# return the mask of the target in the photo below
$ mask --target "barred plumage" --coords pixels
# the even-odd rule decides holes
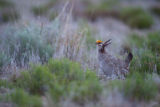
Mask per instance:
[[[131,61],[133,57],[132,53],[129,53],[126,59],[125,60],[121,60],[117,58],[116,58],[108,53],[107,51],[106,53],[105,47],[107,47],[110,43],[111,45],[111,40],[109,40],[103,43],[101,42],[96,42],[98,46],[98,57],[100,69],[100,73],[107,76],[113,76],[120,79],[124,79],[126,74],[129,72],[129,68],[130,62]]]

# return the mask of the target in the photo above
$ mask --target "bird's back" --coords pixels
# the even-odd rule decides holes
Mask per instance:
[[[102,73],[108,76],[116,75],[118,77],[122,75],[125,75],[128,71],[129,73],[128,67],[125,62],[125,60],[121,60],[117,58],[116,58],[113,56],[107,53],[99,53],[98,57],[99,59],[100,68],[100,72],[104,72]]]

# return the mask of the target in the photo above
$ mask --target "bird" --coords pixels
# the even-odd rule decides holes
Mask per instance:
[[[100,74],[102,74],[106,76],[107,77],[112,77],[120,79],[125,79],[126,75],[129,71],[129,69],[130,63],[133,58],[133,54],[130,52],[128,52],[128,54],[126,58],[124,60],[117,58],[114,56],[110,54],[108,54],[110,53],[106,51],[106,47],[111,44],[111,39],[108,40],[103,43],[103,41],[99,40],[96,41],[96,43],[98,46],[98,52],[99,68]]]

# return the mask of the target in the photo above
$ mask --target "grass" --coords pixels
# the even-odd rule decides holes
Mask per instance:
[[[125,9],[124,7],[120,13],[120,17],[121,15],[122,20],[125,20],[123,21],[129,25],[129,26],[133,28],[137,28],[142,29],[149,28],[151,27],[153,23],[153,19],[151,15],[147,12],[141,8],[137,7],[126,7]]]

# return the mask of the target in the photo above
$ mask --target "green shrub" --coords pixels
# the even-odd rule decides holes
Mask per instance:
[[[48,59],[52,57],[53,53],[53,49],[51,45],[52,44],[47,43],[47,40],[40,35],[40,29],[32,27],[24,27],[26,28],[21,28],[18,30],[13,29],[13,33],[9,34],[11,33],[6,34],[6,36],[3,40],[2,42],[3,50],[8,56],[9,57],[13,59],[17,65],[18,66],[25,66],[22,64],[28,65],[29,62],[32,62],[32,58],[35,57],[39,57],[35,60],[37,60],[42,63],[44,63],[48,61]],[[11,30],[10,32],[12,32]]]
[[[70,93],[74,93],[72,97],[74,99],[72,100],[81,104],[85,103],[87,101],[96,101],[100,100],[98,99],[101,94],[102,88],[95,74],[95,73],[89,71],[87,75],[86,74],[86,79],[85,81],[78,84],[73,82],[74,83],[71,83],[69,87],[73,87],[71,88],[72,92]]]
[[[48,67],[51,72],[53,72],[56,78],[57,82],[55,83],[54,84],[50,91],[50,95],[51,95],[54,101],[58,101],[62,99],[64,99],[70,96],[72,99],[74,101],[78,103],[85,103],[85,101],[90,100],[94,100],[98,99],[99,94],[100,94],[102,89],[97,77],[96,78],[96,74],[90,71],[84,72],[81,67],[76,63],[68,60],[68,59],[65,59],[61,60],[57,60],[49,61]]]
[[[69,92],[71,92],[71,89],[69,89],[69,86],[72,82],[76,82],[77,83],[85,80],[85,76],[83,71],[81,67],[80,67],[78,63],[73,62],[67,59],[63,59],[59,60],[50,60],[47,66],[48,66],[49,70],[50,71],[55,75],[56,81],[53,86],[50,90],[50,94],[54,101],[58,101],[69,96]]]
[[[39,97],[30,95],[23,90],[21,89],[17,89],[12,93],[11,94],[9,97],[9,98],[12,102],[16,104],[17,107],[42,107],[42,102],[40,98]]]
[[[123,92],[125,96],[129,97],[130,99],[141,100],[145,100],[147,101],[152,99],[155,98],[156,94],[157,95],[158,90],[156,85],[152,79],[151,75],[146,75],[145,77],[141,74],[135,71],[136,72],[132,73],[132,75],[125,80],[122,85],[123,89],[122,87],[122,92]]]
[[[41,38],[41,37],[34,35],[30,34],[32,33],[30,32],[31,33],[23,32],[19,34],[18,34],[16,38],[15,37],[15,41],[19,42],[20,47],[19,48],[18,52],[17,52],[15,57],[16,57],[17,62],[21,62],[23,59],[25,63],[29,61],[29,58],[32,54],[33,52],[36,56],[36,54],[40,57],[42,62],[46,60],[50,57],[51,57],[52,53],[52,50],[50,45],[43,42]],[[15,45],[17,44],[10,44],[12,47],[12,45],[14,46],[13,49],[17,47]],[[14,50],[13,52],[10,54],[13,54]]]
[[[63,82],[63,81],[68,82],[73,81],[71,80],[76,80],[78,81],[86,79],[84,77],[84,73],[82,69],[79,64],[71,61],[67,59],[62,59],[60,60],[50,60],[48,64],[48,67],[51,72],[54,73],[54,74],[56,77],[58,79]]]
[[[67,100],[67,98],[71,98],[71,100],[77,103],[83,104],[87,101],[91,101],[98,100],[100,93],[101,95],[102,88],[100,83],[95,73],[88,70],[85,73],[78,63],[71,61],[67,59],[54,59],[56,60],[51,60],[45,65],[38,66],[34,66],[30,69],[26,71],[23,71],[19,77],[18,77],[13,81],[12,82],[14,86],[23,89],[33,95],[45,95],[45,93],[48,93],[55,103],[57,103],[62,100]]]
[[[32,94],[44,94],[45,91],[46,93],[47,89],[48,91],[50,87],[54,81],[53,80],[53,75],[49,72],[47,67],[41,66],[36,66],[34,67],[28,71],[22,72],[20,77],[18,78],[17,79],[15,83],[16,86],[24,89],[28,91]]]
[[[80,81],[76,79],[69,82],[61,80],[56,84],[54,83],[53,87],[50,90],[50,94],[53,99],[53,101],[57,101],[64,100],[68,98],[73,99],[71,100],[79,104],[83,104],[88,101],[93,101],[98,100],[99,96],[101,95],[102,89],[102,88],[96,76],[95,77],[95,73],[91,74],[93,73],[90,71],[88,71],[88,72],[90,76],[89,78],[86,74],[85,80],[81,81],[83,80]]]
[[[153,23],[153,19],[151,15],[141,8],[131,7],[126,8],[122,9],[122,10],[120,14],[122,15],[120,15],[125,22],[130,26],[134,28],[138,28],[142,29],[151,27]]]
[[[55,61],[49,63],[49,69],[53,72],[54,72],[58,80],[59,86],[57,83],[56,87],[55,87],[51,89],[51,93],[52,97],[59,96],[58,99],[61,95],[63,99],[70,95],[73,100],[79,103],[83,103],[87,100],[92,100],[97,98],[101,91],[101,87],[96,76],[94,72],[89,71],[85,73],[78,64],[72,62],[66,59],[58,61]],[[60,71],[62,72],[57,72]],[[61,94],[56,94],[59,93]]]

